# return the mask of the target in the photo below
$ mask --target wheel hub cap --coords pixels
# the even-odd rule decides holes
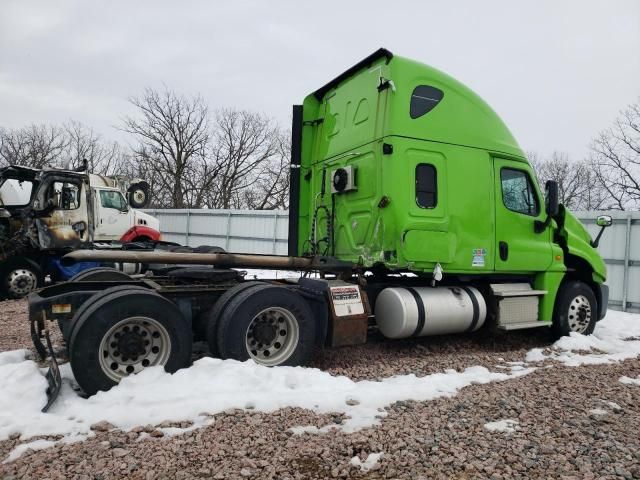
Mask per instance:
[[[246,349],[250,357],[260,364],[271,366],[278,365],[287,360],[296,349],[299,338],[299,329],[297,321],[292,312],[280,307],[271,307],[262,311],[255,316],[248,327],[246,335]]]
[[[171,342],[167,330],[157,321],[148,317],[131,317],[120,321],[110,328],[103,337],[100,346],[100,366],[106,376],[117,382],[122,378],[130,374],[137,373],[147,367],[160,365],[164,366],[168,361],[171,351]]]
[[[36,289],[37,281],[35,274],[29,270],[23,269],[17,269],[12,271],[11,271],[7,277],[7,286],[10,293],[20,296],[25,295]]]
[[[569,306],[568,317],[569,326],[571,331],[579,333],[583,333],[588,329],[591,319],[592,312],[591,311],[591,306],[587,298],[583,295],[579,295],[573,299]]]

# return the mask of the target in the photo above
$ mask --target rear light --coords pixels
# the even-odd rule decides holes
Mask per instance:
[[[66,314],[71,313],[72,308],[71,304],[52,304],[51,309],[52,313],[55,314]]]

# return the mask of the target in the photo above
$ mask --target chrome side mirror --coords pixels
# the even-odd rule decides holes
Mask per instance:
[[[607,215],[600,215],[602,216],[598,216],[596,220],[596,224],[597,226],[605,228],[611,226],[613,222],[612,217]]]
[[[597,248],[599,244],[599,241],[605,229],[606,228],[612,225],[613,221],[611,216],[606,215],[602,215],[597,217],[596,221],[596,225],[601,228],[597,235],[595,239],[591,241],[591,245],[593,248]]]

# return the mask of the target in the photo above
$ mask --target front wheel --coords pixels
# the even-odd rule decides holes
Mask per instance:
[[[42,285],[42,270],[36,263],[26,258],[18,258],[7,261],[0,269],[2,280],[2,292],[9,298],[15,299],[24,297],[35,290]]]
[[[566,336],[573,332],[585,335],[590,335],[594,330],[597,319],[597,301],[593,290],[585,283],[578,281],[570,281],[563,284],[559,289],[554,311],[553,324],[552,328],[556,337]]]

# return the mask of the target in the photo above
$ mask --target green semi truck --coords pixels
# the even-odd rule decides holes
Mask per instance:
[[[474,331],[484,328],[510,330],[547,327],[559,336],[574,332],[589,334],[606,312],[608,295],[605,264],[596,249],[600,235],[612,219],[599,216],[600,234],[593,240],[575,216],[558,203],[557,184],[547,181],[544,195],[522,150],[497,114],[476,94],[451,77],[431,67],[380,49],[305,98],[304,103],[293,107],[291,186],[288,257],[223,253],[193,253],[83,250],[66,255],[64,262],[111,261],[166,265],[163,269],[140,279],[103,269],[32,294],[28,300],[33,341],[43,356],[47,354],[48,326],[53,321],[61,327],[75,379],[88,395],[112,387],[123,377],[154,365],[163,365],[168,372],[190,365],[193,339],[206,339],[213,356],[254,361],[269,366],[306,364],[314,347],[363,344],[372,328],[391,339]],[[251,267],[298,270],[303,274],[291,279],[248,281],[238,269]],[[52,358],[50,398],[54,399],[61,382]]]

